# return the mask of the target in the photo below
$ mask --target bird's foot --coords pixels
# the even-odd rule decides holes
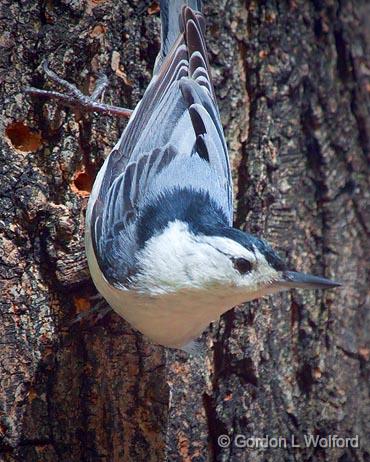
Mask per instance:
[[[128,118],[132,114],[132,110],[102,103],[98,100],[102,95],[108,84],[108,79],[106,75],[102,74],[98,79],[93,93],[89,96],[85,95],[74,85],[58,76],[55,72],[49,69],[47,61],[44,61],[42,66],[45,73],[50,79],[64,89],[64,93],[51,90],[43,90],[33,87],[29,87],[25,88],[25,92],[30,95],[45,98],[54,99],[69,107],[76,108],[86,112],[98,112],[109,115]]]
[[[193,356],[197,356],[201,355],[204,351],[204,345],[198,340],[193,340],[181,348],[181,350],[187,353],[188,355]]]
[[[83,322],[87,321],[92,324],[97,324],[101,320],[109,313],[113,310],[111,308],[103,298],[99,295],[100,296],[91,297],[90,300],[98,300],[94,306],[88,310],[80,313],[70,322],[70,327]]]

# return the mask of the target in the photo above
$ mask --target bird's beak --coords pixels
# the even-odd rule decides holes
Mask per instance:
[[[330,280],[322,277],[312,276],[314,275],[299,272],[289,271],[282,271],[282,278],[278,281],[278,285],[283,288],[292,288],[315,289],[327,289],[341,286],[341,284],[335,281]]]

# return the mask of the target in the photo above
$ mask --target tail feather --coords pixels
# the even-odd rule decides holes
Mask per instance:
[[[180,15],[182,10],[182,7],[186,5],[196,12],[202,12],[202,0],[160,0],[161,31],[161,49],[155,66],[154,73],[158,71],[164,59],[167,55],[176,41],[178,35],[182,32],[181,27]],[[202,18],[202,27],[204,27],[204,21]]]
[[[186,41],[188,50],[189,60],[189,75],[199,84],[207,89],[215,100],[215,97],[211,77],[209,73],[209,65],[207,53],[207,49],[204,37],[205,23],[203,15],[199,14],[197,16],[196,12],[188,8],[184,8],[182,11],[185,30]]]

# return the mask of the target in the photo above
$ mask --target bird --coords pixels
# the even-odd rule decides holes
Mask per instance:
[[[341,285],[326,278],[294,271],[264,239],[233,227],[233,190],[228,151],[212,81],[205,36],[205,21],[200,0],[160,0],[161,28],[161,46],[154,67],[152,78],[141,100],[135,108],[123,133],[97,175],[89,200],[86,214],[85,243],[89,269],[96,288],[112,308],[152,342],[167,347],[192,352],[194,343],[211,322],[218,320],[222,314],[240,304],[291,288],[328,289]]]

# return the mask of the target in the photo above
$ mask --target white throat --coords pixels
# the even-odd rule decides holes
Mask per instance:
[[[215,246],[227,252],[234,252],[237,256],[242,251],[246,257],[257,259],[256,255],[228,239],[214,236],[193,236],[185,223],[177,221],[170,224],[163,233],[150,239],[139,256],[143,271],[135,282],[137,287],[122,289],[109,285],[99,270],[93,250],[89,232],[86,233],[86,244],[91,274],[98,289],[116,312],[126,319],[136,328],[156,343],[170,347],[181,348],[196,337],[213,321],[218,319],[222,313],[236,305],[272,292],[265,289],[252,289],[248,283],[248,290],[241,285],[229,259],[216,250]]]
[[[133,282],[133,287],[143,293],[158,294],[172,293],[182,289],[209,289],[223,286],[239,288],[244,285],[244,277],[235,270],[232,261],[232,257],[243,257],[256,264],[258,260],[263,262],[264,258],[258,251],[252,252],[233,240],[219,236],[196,235],[191,232],[187,224],[177,220],[170,223],[162,233],[152,237],[138,254],[138,266],[142,269]],[[249,285],[253,285],[253,281],[248,281]]]

